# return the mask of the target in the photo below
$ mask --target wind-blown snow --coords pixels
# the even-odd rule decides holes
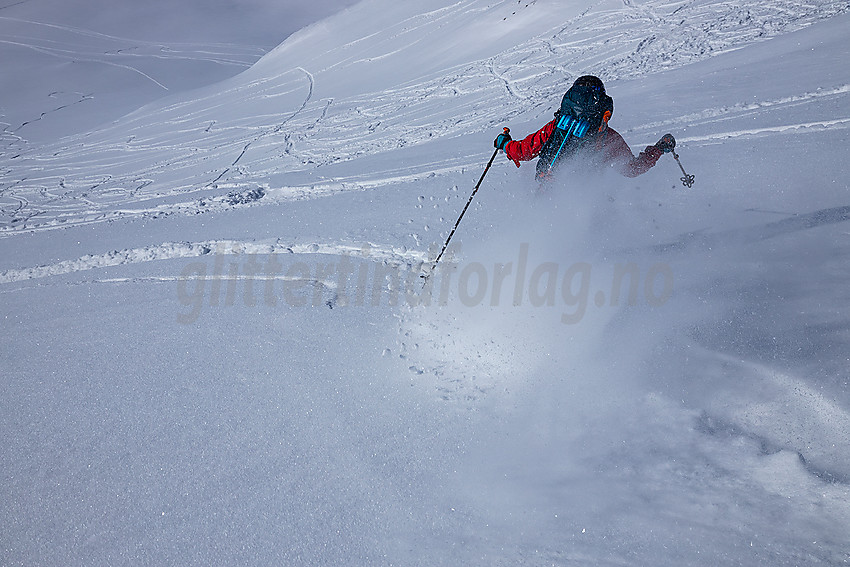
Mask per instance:
[[[850,562],[850,391],[848,387],[848,129],[850,125],[850,6],[845,2],[618,2],[366,0],[296,33],[241,74],[198,89],[174,91],[108,124],[66,136],[71,106],[40,114],[37,136],[27,137],[31,124],[9,124],[0,141],[0,305],[4,327],[0,470],[0,564],[568,565],[840,565]],[[535,186],[532,163],[518,169],[500,154],[484,180],[440,265],[424,278],[493,152],[492,139],[507,125],[518,138],[544,125],[574,77],[589,72],[603,76],[616,108],[611,123],[637,152],[669,131],[676,135],[681,163],[697,182],[688,190],[671,155],[638,179],[563,173],[548,189]],[[60,35],[61,45],[86,52]]]

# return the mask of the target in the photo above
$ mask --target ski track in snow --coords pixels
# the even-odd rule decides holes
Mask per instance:
[[[629,78],[679,66],[800,28],[848,9],[845,2],[826,2],[814,13],[805,2],[786,0],[750,8],[722,3],[693,2],[683,5],[649,1],[639,8],[627,2],[621,10],[590,8],[578,17],[491,59],[460,65],[450,71],[385,90],[329,100],[312,97],[322,70],[290,69],[238,89],[246,107],[269,110],[249,116],[222,114],[222,97],[201,95],[198,99],[163,105],[153,116],[139,111],[91,135],[69,137],[51,147],[28,148],[13,131],[4,130],[0,152],[0,237],[142,215],[147,218],[176,213],[193,214],[227,206],[221,190],[250,191],[263,186],[268,196],[253,204],[273,204],[293,198],[316,198],[398,182],[379,173],[342,183],[335,179],[299,186],[269,188],[280,171],[310,173],[332,164],[440,139],[487,131],[518,117],[550,113],[564,73],[595,72],[607,80]],[[780,124],[748,129],[724,129],[723,120],[742,116],[766,118],[778,108],[849,96],[847,84],[815,92],[803,92],[780,99],[741,103],[631,128],[630,132],[648,134],[663,126],[708,127],[712,131],[679,139],[686,145],[708,144],[733,137],[776,135],[801,129],[848,128],[850,116],[802,124]],[[20,41],[34,49],[48,49],[58,57],[86,52],[79,41],[96,39],[101,60],[110,64],[114,53],[103,49],[103,43],[127,41],[59,26],[79,42],[45,46],[29,40]],[[213,61],[239,64],[232,56],[200,53],[190,46],[166,49],[158,44],[140,45],[132,50],[132,57],[211,57]],[[420,15],[385,33],[410,33],[437,20],[451,21],[458,11],[483,10],[475,1],[448,6],[433,14]],[[179,195],[208,192],[191,202],[156,204]],[[451,169],[475,167],[482,157],[474,154]],[[305,74],[309,82],[307,97],[302,96]],[[288,104],[291,109],[282,121],[279,113]],[[351,66],[357,62],[343,60],[335,65]],[[164,144],[165,133],[178,144]],[[48,25],[21,21],[22,25]]]
[[[305,244],[285,243],[278,239],[269,241],[212,240],[200,242],[185,242],[169,243],[132,249],[114,250],[104,254],[86,255],[74,260],[62,261],[53,264],[21,269],[13,269],[0,272],[0,284],[6,284],[88,271],[96,269],[167,260],[206,257],[217,255],[260,255],[264,256],[283,255],[347,255],[395,266],[419,265],[427,260],[423,253],[400,247],[387,246],[371,243],[309,243]]]
[[[75,61],[84,60],[97,63],[112,64],[118,58],[128,60],[149,58],[160,59],[204,61],[247,68],[265,51],[258,47],[249,47],[233,44],[167,43],[134,40],[68,26],[4,16],[0,16],[0,21],[12,23],[15,32],[5,35],[0,42],[36,51],[58,58]],[[57,33],[60,39],[44,36],[45,28]]]
[[[160,65],[163,60],[175,63],[183,61],[242,69],[246,69],[266,53],[265,48],[225,43],[185,43],[144,41],[95,32],[70,26],[4,16],[0,16],[0,44],[14,49],[34,51],[51,58],[69,63],[86,63],[120,69],[141,77],[164,93],[170,92],[169,80],[145,70]],[[4,116],[0,106],[0,157],[14,159],[18,153],[37,150],[29,146],[26,139],[28,127],[37,122],[51,119],[58,113],[68,114],[73,107],[97,98],[98,92],[71,93],[58,91],[46,95],[66,101],[58,106],[27,116],[20,116],[14,119]]]
[[[269,130],[261,132],[256,138],[246,143],[241,152],[229,167],[228,167],[211,182],[208,186],[214,186],[234,168],[245,155],[253,144],[268,135],[272,135],[280,132],[284,125],[296,117],[306,108],[312,97],[315,85],[315,81],[313,75],[303,68],[299,67],[297,70],[303,72],[306,76],[309,82],[309,90],[304,101],[299,109],[298,109],[289,117],[273,128]]]

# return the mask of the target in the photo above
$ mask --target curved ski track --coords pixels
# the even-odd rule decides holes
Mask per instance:
[[[427,260],[424,253],[402,247],[385,246],[373,243],[357,244],[344,242],[330,243],[288,243],[278,239],[262,241],[212,240],[197,242],[168,242],[157,245],[131,249],[115,250],[102,254],[85,255],[77,259],[57,262],[52,264],[20,269],[13,269],[0,272],[0,285],[89,271],[96,269],[146,263],[165,260],[207,257],[215,255],[234,255],[238,254],[270,256],[275,255],[348,255],[396,266],[417,265]],[[159,281],[172,281],[174,278],[155,278]]]

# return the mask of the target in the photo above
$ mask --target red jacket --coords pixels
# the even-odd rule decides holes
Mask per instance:
[[[591,138],[586,146],[582,147],[582,155],[584,159],[591,157],[592,161],[600,167],[611,167],[623,175],[629,177],[635,177],[644,173],[656,164],[663,152],[655,146],[648,146],[636,158],[620,134],[608,125],[605,130]],[[556,126],[557,118],[551,121],[538,131],[529,135],[521,141],[515,140],[508,142],[504,149],[508,157],[519,166],[519,162],[531,160],[539,155],[544,145],[551,136]],[[589,157],[588,151],[592,153]]]

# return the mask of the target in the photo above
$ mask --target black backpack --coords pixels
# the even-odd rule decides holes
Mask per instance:
[[[613,113],[613,100],[605,92],[601,80],[591,76],[579,77],[563,97],[560,108],[555,114],[556,128],[541,150],[540,157],[536,167],[536,178],[544,179],[551,175],[558,163],[572,155],[586,142],[602,131]]]

